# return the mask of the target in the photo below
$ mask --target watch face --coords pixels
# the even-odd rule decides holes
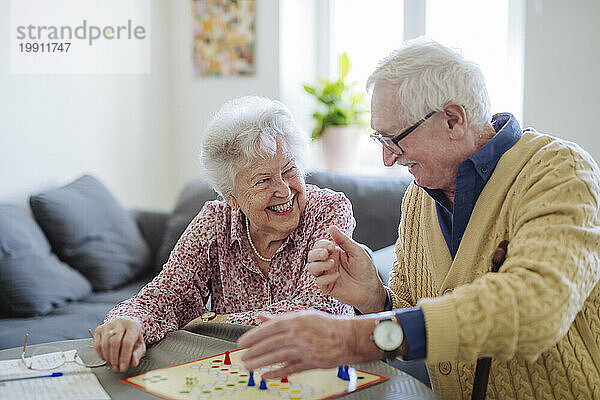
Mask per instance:
[[[385,320],[379,322],[375,327],[373,334],[373,340],[380,349],[384,351],[393,351],[400,347],[404,338],[402,329],[398,323],[390,320]]]

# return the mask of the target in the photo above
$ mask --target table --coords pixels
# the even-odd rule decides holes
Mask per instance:
[[[187,362],[221,353],[227,350],[233,350],[237,348],[236,341],[239,336],[252,327],[221,323],[201,323],[182,330],[169,333],[163,340],[148,347],[146,355],[137,367],[131,368],[125,373],[114,374],[108,367],[92,369],[100,382],[112,399],[157,399],[158,397],[127,384],[120,382],[120,378],[132,376],[154,369]],[[440,399],[431,390],[415,378],[380,361],[355,365],[359,369],[390,377],[389,380],[344,396],[343,399],[409,399],[413,400],[430,399]],[[76,349],[84,358],[86,353],[94,351],[90,338],[55,342],[50,344],[62,350]],[[0,351],[0,360],[19,358],[22,348],[13,348]],[[47,344],[28,346],[33,349]]]

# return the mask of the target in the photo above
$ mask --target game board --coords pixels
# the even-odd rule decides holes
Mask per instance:
[[[338,376],[344,371],[337,368],[321,370],[313,370],[295,374],[283,379],[261,381],[261,375],[272,368],[263,368],[252,373],[243,368],[240,357],[246,349],[240,349],[206,358],[148,372],[120,380],[166,399],[208,399],[219,398],[225,400],[248,399],[329,399],[387,380],[387,377],[347,367],[346,381]],[[252,377],[256,386],[247,386]]]

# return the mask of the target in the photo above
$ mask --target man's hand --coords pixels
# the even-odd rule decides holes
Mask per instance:
[[[101,325],[96,328],[94,339],[94,346],[96,351],[100,357],[111,365],[114,372],[125,372],[131,366],[137,366],[140,360],[144,355],[146,351],[146,346],[143,338],[141,325],[137,322],[127,319],[119,318]]]
[[[304,311],[300,312],[287,313],[277,317],[259,316],[263,323],[240,337],[238,345],[249,349],[240,357],[246,369],[253,370],[279,363],[283,364],[282,368],[265,372],[263,379],[273,379],[310,369],[321,368],[331,368],[346,364],[357,363],[381,359],[383,354],[370,339],[375,323],[375,318],[350,318],[338,317],[318,311]]]
[[[318,241],[308,255],[307,269],[315,278],[317,285],[323,293],[329,295],[346,304],[354,306],[364,314],[382,311],[386,300],[386,293],[371,259],[361,246],[343,233],[337,227],[333,226],[328,229],[333,241],[325,240]]]

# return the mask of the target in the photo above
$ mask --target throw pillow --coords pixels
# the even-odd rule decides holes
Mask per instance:
[[[26,211],[16,206],[0,205],[0,309],[4,315],[12,317],[28,317],[47,314],[55,308],[70,300],[77,300],[91,293],[91,285],[80,273],[59,260],[57,256],[51,252],[50,245],[40,228]]]
[[[30,197],[31,208],[36,219],[48,238],[54,250],[60,258],[88,278],[95,290],[112,289],[128,282],[144,269],[150,261],[150,252],[131,214],[124,210],[104,185],[92,176],[86,175],[63,187]]]
[[[199,179],[191,182],[185,187],[180,196],[173,212],[169,218],[163,239],[157,257],[156,270],[160,271],[169,258],[171,252],[178,240],[194,217],[199,213],[206,201],[215,200],[217,197],[216,192],[204,181]]]

